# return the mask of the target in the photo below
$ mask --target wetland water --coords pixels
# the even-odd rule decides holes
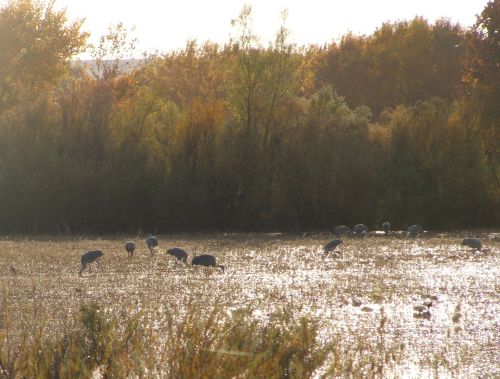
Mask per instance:
[[[432,235],[409,239],[400,234],[388,236],[345,237],[337,250],[341,253],[325,255],[322,247],[334,236],[325,234],[314,234],[308,237],[280,234],[158,235],[160,250],[151,257],[142,237],[132,238],[139,244],[133,259],[128,259],[123,243],[131,237],[73,238],[1,238],[0,243],[0,286],[4,294],[2,312],[17,321],[30,317],[46,317],[51,328],[63,327],[83,302],[95,301],[110,311],[118,313],[125,308],[145,311],[151,323],[161,324],[163,306],[181,313],[188,302],[193,301],[208,305],[218,302],[231,312],[250,306],[254,317],[265,320],[272,311],[283,309],[294,317],[306,316],[320,320],[320,338],[336,338],[346,346],[358,343],[376,344],[383,340],[384,345],[402,348],[402,360],[392,369],[395,377],[500,377],[500,233],[454,233]],[[195,254],[212,254],[227,268],[224,275],[218,269],[186,266],[165,254],[165,250],[175,246],[184,248],[189,254],[188,263]],[[104,254],[98,267],[79,277],[80,255],[90,249],[101,249]],[[478,253],[460,244],[465,236],[480,237],[486,250]],[[430,316],[422,317],[413,307],[431,301]],[[4,332],[16,333],[17,322],[3,325]],[[12,265],[18,274],[8,271]]]

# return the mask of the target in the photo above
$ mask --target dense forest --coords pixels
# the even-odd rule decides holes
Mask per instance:
[[[364,223],[373,229],[387,219],[398,229],[417,222],[429,229],[500,227],[500,0],[489,1],[473,26],[467,29],[444,18],[431,23],[421,17],[382,25],[370,35],[347,34],[325,46],[297,46],[288,42],[285,19],[273,43],[264,46],[252,30],[251,9],[246,6],[232,24],[237,36],[223,46],[208,42],[189,41],[183,50],[147,56],[134,62],[125,60],[133,46],[120,24],[90,50],[81,21],[69,21],[65,12],[31,0],[10,0],[0,10],[0,233],[92,233],[197,231],[331,230],[336,224]],[[92,51],[93,61],[79,63],[74,57],[85,51]]]

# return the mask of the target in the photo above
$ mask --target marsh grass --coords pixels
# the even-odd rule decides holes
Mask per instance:
[[[305,318],[295,319],[285,311],[273,314],[267,322],[260,322],[252,318],[251,309],[241,309],[229,315],[219,304],[213,305],[207,314],[207,309],[190,303],[184,316],[178,319],[170,311],[166,312],[165,323],[150,328],[141,313],[120,320],[104,312],[95,304],[82,306],[75,324],[70,328],[48,339],[43,327],[36,330],[34,334],[23,334],[14,348],[4,336],[0,334],[0,368],[2,377],[57,378],[84,378],[96,375],[107,378],[122,377],[216,378],[235,377],[270,378],[306,378],[322,372],[321,376],[375,376],[384,374],[386,365],[399,361],[400,357],[394,352],[381,345],[372,350],[361,341],[345,351],[335,339],[325,343],[320,341],[318,323]]]
[[[498,241],[482,237],[490,251],[486,254],[472,254],[457,243],[463,235],[448,235],[410,240],[398,237],[380,238],[345,238],[341,256],[323,256],[322,247],[329,236],[316,235],[303,238],[287,235],[183,235],[160,238],[160,251],[152,257],[141,242],[135,257],[128,259],[122,243],[129,238],[6,239],[0,242],[0,290],[0,377],[98,377],[217,378],[350,377],[494,376],[499,370],[492,362],[500,361],[497,345],[499,305],[497,301],[499,270]],[[211,252],[227,269],[225,275],[214,269],[185,265],[163,253],[168,247],[182,246],[191,256]],[[100,265],[78,277],[79,259],[84,251],[97,248],[105,252]],[[430,320],[414,319],[412,307],[432,296],[437,298]],[[10,265],[16,268],[16,274],[9,270]]]

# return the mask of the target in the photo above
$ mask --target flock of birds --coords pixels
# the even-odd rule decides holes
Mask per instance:
[[[424,319],[429,320],[431,317],[431,313],[430,309],[437,301],[437,296],[431,295],[427,300],[420,304],[413,307],[414,312],[413,317],[419,319]],[[335,234],[339,236],[345,234],[353,234],[356,236],[361,236],[367,232],[368,228],[363,224],[357,224],[352,229],[346,226],[337,226],[334,230]],[[480,240],[476,238],[465,238],[462,242],[462,246],[467,246],[477,251],[481,251],[483,246]],[[342,244],[342,240],[336,238],[328,242],[324,247],[324,252],[326,253],[333,252],[338,245]],[[407,230],[407,235],[410,237],[415,237],[424,231],[421,225],[410,225]],[[382,224],[382,229],[387,236],[390,232],[392,226],[387,221]],[[357,299],[353,299],[353,306],[360,306],[361,302]],[[365,307],[361,310],[371,311],[372,309],[368,307]]]
[[[81,269],[79,273],[81,275],[86,268],[91,269],[90,265],[94,262],[99,266],[99,258],[103,256],[102,250],[92,250],[85,253],[81,256]],[[196,256],[191,260],[191,265],[194,265],[219,268],[225,273],[225,267],[217,263],[216,258],[212,255],[205,254]],[[357,224],[352,229],[347,226],[343,225],[335,227],[334,232],[337,236],[352,234],[356,236],[363,236],[369,229],[363,224]],[[188,256],[187,252],[180,248],[176,247],[167,250],[166,253],[174,257],[182,262],[187,263]],[[144,241],[152,256],[158,248],[158,239],[154,236],[150,236]],[[479,251],[483,248],[480,240],[475,238],[467,238],[463,240],[462,245],[468,246]],[[338,245],[342,244],[342,240],[337,238],[328,242],[324,247],[324,253],[333,252]],[[415,237],[424,231],[421,225],[410,225],[407,230],[408,237]],[[132,258],[137,247],[136,241],[127,241],[125,244],[125,249],[130,257]],[[382,224],[382,229],[386,236],[391,232],[391,224],[387,221]]]
[[[81,276],[85,268],[91,270],[91,263],[95,262],[99,266],[99,258],[103,256],[102,250],[92,250],[85,253],[81,256],[81,263],[82,267],[79,273]],[[224,272],[225,270],[225,266],[217,264],[216,259],[213,255],[204,254],[204,255],[195,256],[190,263],[194,265],[220,268]],[[188,253],[180,248],[176,247],[167,250],[167,254],[172,256],[185,263],[187,263]],[[158,239],[154,236],[150,236],[144,241],[152,256],[158,248]],[[133,257],[135,251],[137,247],[136,241],[127,241],[125,244],[125,249],[127,252],[129,257]]]
[[[335,234],[339,236],[346,234],[353,234],[356,236],[361,236],[365,234],[369,229],[363,224],[356,224],[352,229],[345,225],[337,226],[334,230]],[[476,250],[480,251],[482,248],[482,244],[480,240],[476,238],[467,238],[463,240],[462,245],[468,246]],[[415,237],[424,231],[421,225],[410,225],[407,230],[407,235],[410,237]],[[327,243],[324,247],[324,251],[327,252],[333,251],[336,247],[342,243],[342,240],[338,239],[333,239]],[[387,221],[382,224],[382,229],[386,236],[391,232],[391,224]]]
[[[78,275],[82,275],[84,270],[88,269],[90,272],[92,263],[99,265],[99,260],[103,255],[102,250],[89,250],[81,256],[81,268]],[[430,320],[431,316],[430,308],[437,302],[437,296],[429,296],[427,300],[420,304],[413,307],[414,312],[413,316],[417,318]],[[225,272],[225,267],[217,263],[216,258],[212,255],[204,254],[202,255],[194,256],[191,261],[191,265],[220,268],[223,273]],[[352,229],[345,225],[338,226],[334,229],[334,233],[338,236],[352,234],[356,236],[363,236],[368,232],[368,228],[363,224],[357,224]],[[177,260],[187,264],[188,254],[182,248],[175,247],[167,250],[166,253],[176,258]],[[476,238],[466,238],[462,241],[462,245],[467,246],[477,251],[485,251],[480,240]],[[144,241],[152,256],[159,246],[158,239],[154,236],[150,236]],[[324,254],[334,252],[335,248],[343,243],[341,239],[335,238],[324,245]],[[415,237],[424,231],[421,225],[410,225],[407,230],[408,237]],[[133,241],[127,241],[125,244],[125,249],[129,257],[133,257],[134,253],[137,248],[137,243]],[[385,221],[381,226],[385,235],[389,235],[391,231],[391,224]],[[454,322],[458,322],[461,316],[459,308],[454,317]],[[361,303],[359,300],[353,299],[353,306],[359,307]],[[16,276],[17,272],[14,267],[10,266],[10,272]],[[361,310],[371,311],[373,309],[365,307]]]
[[[356,236],[363,236],[368,230],[367,226],[363,224],[356,224],[352,229],[347,226],[343,225],[335,227],[334,231],[337,236],[340,236],[346,234],[353,234]],[[476,250],[477,251],[481,251],[482,247],[482,244],[480,240],[476,238],[467,238],[462,241],[462,245],[467,246]],[[410,237],[415,237],[424,231],[421,225],[410,225],[407,230],[407,235]],[[328,242],[324,247],[324,252],[326,253],[334,251],[334,249],[342,243],[341,239],[336,238]],[[391,232],[391,224],[387,221],[382,224],[382,229],[386,236]]]

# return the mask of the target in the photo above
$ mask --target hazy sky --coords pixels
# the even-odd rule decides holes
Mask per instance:
[[[437,18],[446,17],[468,27],[475,22],[476,14],[480,13],[488,0],[327,0],[174,0],[142,0],[138,1],[118,0],[56,0],[56,8],[66,8],[71,18],[86,18],[84,29],[92,33],[91,43],[97,41],[98,37],[104,34],[110,25],[122,22],[128,27],[135,27],[134,36],[139,40],[138,51],[152,51],[157,50],[161,52],[184,47],[187,39],[208,40],[223,43],[228,41],[231,31],[230,21],[238,16],[244,4],[251,5],[253,10],[253,29],[261,37],[262,43],[272,39],[280,24],[280,12],[286,8],[289,13],[286,25],[291,30],[290,41],[302,45],[312,43],[322,44],[337,38],[349,31],[358,34],[370,34],[383,22],[410,19],[417,15],[424,17],[432,22]]]

